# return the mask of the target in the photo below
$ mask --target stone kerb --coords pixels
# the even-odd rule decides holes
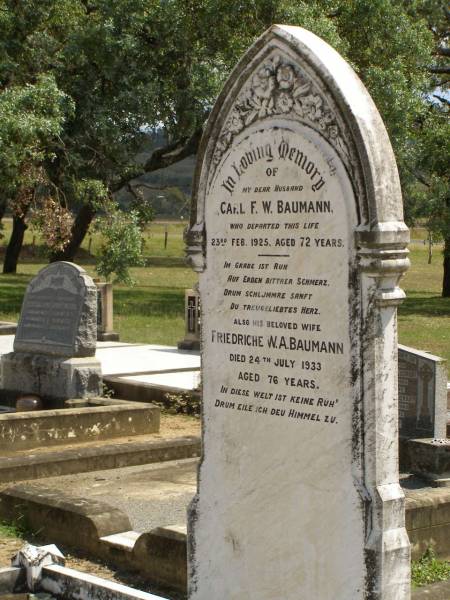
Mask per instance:
[[[327,44],[309,32],[295,27],[273,26],[250,49],[232,73],[210,116],[200,147],[193,194],[194,207],[186,240],[189,262],[200,275],[203,387],[202,435],[203,449],[196,496],[189,510],[189,600],[247,597],[260,600],[310,598],[321,600],[409,600],[409,544],[404,523],[404,497],[398,482],[397,349],[396,308],[405,296],[397,283],[409,264],[406,246],[410,235],[403,221],[400,185],[393,152],[380,116],[366,89],[347,63]]]

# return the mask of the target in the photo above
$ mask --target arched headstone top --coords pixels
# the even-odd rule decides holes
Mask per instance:
[[[382,119],[373,101],[359,78],[347,62],[328,44],[312,33],[299,27],[274,25],[261,36],[242,58],[231,74],[216,102],[205,129],[200,148],[194,185],[191,229],[187,239],[193,266],[201,271],[200,247],[203,242],[205,200],[218,168],[231,148],[249,129],[279,117],[284,122],[301,123],[315,132],[329,143],[345,167],[354,190],[358,220],[357,235],[359,244],[373,246],[387,245],[398,249],[404,247],[409,239],[409,233],[404,223],[400,184],[394,154]],[[316,174],[315,184],[320,190],[321,180]]]
[[[97,289],[93,281],[86,271],[74,263],[59,261],[44,267],[30,282],[26,291],[14,343],[14,351],[19,352],[28,352],[58,356],[73,357],[89,357],[95,355],[96,347]]]

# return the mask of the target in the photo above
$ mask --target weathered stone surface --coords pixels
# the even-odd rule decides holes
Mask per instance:
[[[101,444],[93,447],[73,448],[17,457],[0,458],[0,482],[5,483],[63,475],[107,469],[111,469],[174,460],[198,457],[200,453],[200,439],[196,437],[180,437],[168,440],[156,441],[151,440],[122,443]]]
[[[399,345],[398,355],[399,359],[399,434],[405,438],[433,438],[441,439],[446,438],[447,424],[447,360],[410,347]]]
[[[96,358],[74,358],[68,359],[36,354],[17,352],[6,354],[1,356],[2,387],[8,391],[15,391],[19,394],[24,393],[32,393],[51,398],[85,398],[98,396],[103,394],[101,364]]]
[[[20,568],[14,567],[5,567],[0,569],[0,594],[4,595],[3,594],[21,591],[23,590],[26,582],[26,577],[25,570]],[[14,600],[20,600],[20,598],[15,597]],[[2,596],[3,600],[7,600],[7,599]]]
[[[82,572],[57,565],[53,565],[43,568],[43,575],[41,583],[42,588],[64,598],[79,598],[93,600],[166,600],[165,598],[129,587]]]
[[[104,502],[71,497],[52,490],[27,484],[18,484],[0,492],[0,515],[2,519],[13,521],[20,516],[24,519],[34,531],[41,531],[46,540],[77,547],[82,548],[86,551],[96,552],[100,545],[100,537],[132,529],[128,517],[120,510],[109,505]]]
[[[158,584],[184,592],[186,591],[187,581],[186,530],[185,526],[169,526],[156,528],[148,532],[142,533],[136,541],[132,554],[132,560],[134,568],[147,575]]]
[[[446,439],[412,439],[407,441],[407,445],[411,471],[419,475],[429,481],[436,486],[450,487],[450,440]]]
[[[409,235],[403,220],[400,186],[391,146],[379,114],[361,82],[340,56],[319,38],[297,27],[274,26],[255,43],[233,72],[210,117],[199,152],[194,198],[196,204],[187,241],[190,264],[199,272],[202,313],[203,407],[203,453],[197,494],[189,516],[189,599],[198,600],[215,598],[349,600],[409,600],[409,544],[404,525],[404,497],[398,482],[398,427],[396,306],[405,296],[396,284],[408,265],[406,245]]]
[[[160,408],[154,405],[124,401],[117,401],[99,398],[93,400],[88,406],[77,408],[70,408],[63,410],[48,410],[0,415],[0,454],[13,448],[18,451],[27,449],[85,442],[99,440],[112,440],[119,437],[142,435],[159,432],[160,416]]]
[[[30,352],[69,357],[89,357],[95,355],[96,344],[97,290],[93,281],[82,268],[72,263],[64,262],[55,262],[41,270],[28,286],[24,299],[13,348],[17,352]]]
[[[2,355],[1,362],[1,379],[3,389],[8,392],[31,393],[50,398],[75,398],[94,397],[102,394],[102,379],[100,362],[94,358],[96,347],[97,290],[93,281],[83,269],[72,263],[60,262],[47,266],[30,282],[25,295],[17,331],[14,342],[14,352]]]
[[[446,560],[450,559],[450,490],[446,488],[425,488],[421,490],[406,490],[406,525],[410,541],[413,560],[417,560],[425,553],[428,548],[432,548],[436,553],[438,557]]]

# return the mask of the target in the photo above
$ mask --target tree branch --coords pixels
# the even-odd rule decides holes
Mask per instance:
[[[434,97],[440,101],[442,103],[446,104],[450,106],[450,100],[444,97],[437,94],[433,94],[433,98]]]
[[[450,74],[450,66],[430,66],[428,70],[432,73],[441,74]]]
[[[144,165],[144,172],[151,172],[163,168],[165,168],[190,156],[197,152],[202,133],[202,127],[200,127],[188,138],[183,138],[165,147],[156,149]]]
[[[411,172],[415,177],[418,181],[427,187],[430,188],[431,186],[428,180],[420,173],[415,170],[411,170]]]
[[[189,137],[184,137],[161,148],[155,149],[150,157],[142,167],[137,167],[135,171],[127,173],[111,186],[111,192],[119,191],[123,186],[127,186],[130,181],[146,173],[155,171],[159,169],[165,168],[182,160],[196,153],[198,149],[203,129],[201,126]]]

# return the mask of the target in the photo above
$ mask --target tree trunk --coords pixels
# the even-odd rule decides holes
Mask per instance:
[[[444,239],[444,259],[443,263],[444,271],[443,276],[442,297],[450,297],[450,234]]]
[[[91,223],[97,212],[88,204],[84,204],[80,209],[76,217],[72,227],[70,240],[64,250],[52,254],[50,262],[61,261],[67,261],[74,262],[75,257],[89,229]]]
[[[28,227],[25,221],[25,213],[21,216],[13,216],[13,227],[10,239],[6,251],[4,260],[3,271],[4,274],[11,273],[16,273],[18,260],[23,243],[25,231]]]
[[[7,200],[5,199],[1,200],[0,201],[0,224],[5,214],[7,206]]]

